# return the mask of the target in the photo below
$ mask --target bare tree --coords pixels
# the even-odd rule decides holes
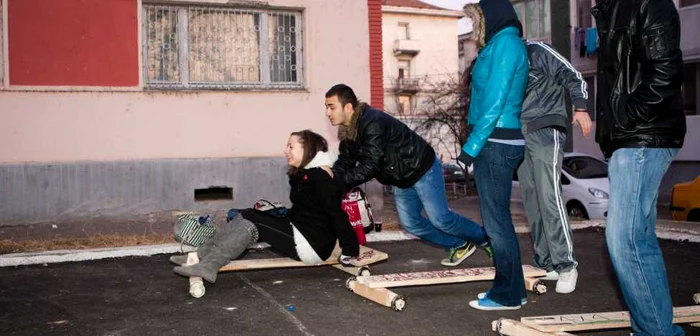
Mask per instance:
[[[450,161],[454,163],[461,152],[461,147],[466,141],[468,135],[467,128],[467,121],[470,99],[470,79],[468,75],[472,72],[470,67],[462,76],[455,74],[420,78],[420,99],[413,99],[410,108],[405,108],[399,100],[404,89],[399,82],[404,79],[398,79],[393,93],[396,100],[397,113],[400,118],[432,144],[437,149],[442,149],[450,155]],[[469,182],[467,167],[460,165],[466,178]],[[470,183],[466,183],[469,189],[471,187]]]

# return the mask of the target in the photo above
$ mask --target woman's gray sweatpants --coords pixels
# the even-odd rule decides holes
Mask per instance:
[[[544,128],[524,135],[526,142],[524,160],[518,170],[518,177],[525,209],[534,243],[534,265],[548,271],[566,272],[576,267],[577,263],[574,258],[572,233],[567,214],[567,210],[561,195],[561,170],[563,154],[563,148],[567,135],[554,128]]]

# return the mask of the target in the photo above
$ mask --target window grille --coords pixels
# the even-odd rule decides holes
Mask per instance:
[[[296,11],[246,9],[222,7],[144,5],[143,30],[144,75],[146,86],[151,88],[196,89],[293,89],[302,87],[302,62],[301,13]]]

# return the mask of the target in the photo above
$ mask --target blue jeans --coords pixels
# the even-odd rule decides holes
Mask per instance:
[[[473,221],[455,213],[449,209],[446,196],[442,166],[440,161],[437,157],[433,165],[412,187],[404,188],[394,187],[394,196],[399,219],[404,230],[430,243],[446,248],[459,247],[464,245],[467,241],[477,244],[483,244],[486,240],[486,236],[482,227]],[[421,213],[424,208],[428,218],[424,217]]]
[[[488,141],[474,161],[474,168],[475,180],[479,196],[479,200],[482,219],[493,250],[493,261],[496,273],[492,288],[488,291],[488,298],[505,306],[516,306],[521,304],[521,299],[526,297],[519,244],[512,221],[510,209],[510,200],[514,173],[524,155],[524,146],[518,146],[492,142]]]
[[[661,180],[679,149],[662,148],[623,148],[615,151],[609,162],[610,194],[606,231],[606,240],[613,267],[617,276],[624,299],[630,311],[634,335],[685,335],[681,328],[672,324],[673,309],[664,262],[655,231],[656,226],[658,191]]]

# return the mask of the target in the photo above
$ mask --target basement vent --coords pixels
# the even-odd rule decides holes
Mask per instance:
[[[233,200],[232,188],[228,187],[210,187],[206,189],[194,189],[194,196],[195,202],[208,201],[229,200],[227,201]]]

